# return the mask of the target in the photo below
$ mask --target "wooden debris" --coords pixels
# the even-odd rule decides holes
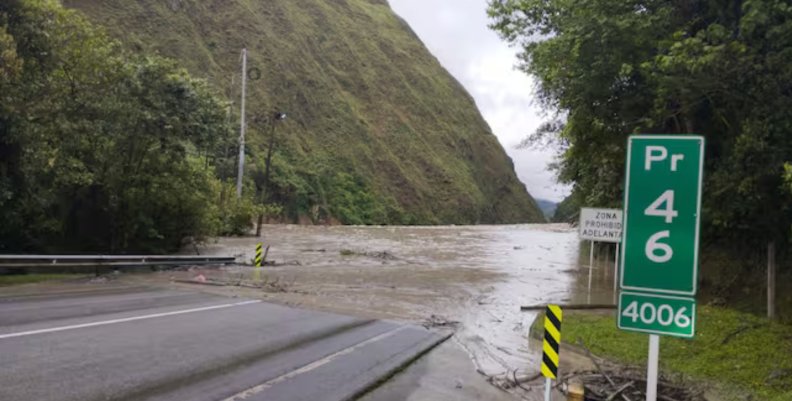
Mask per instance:
[[[629,400],[634,401],[645,399],[645,370],[639,368],[614,365],[594,356],[579,338],[578,345],[594,364],[596,370],[570,373],[560,377],[556,387],[569,396],[566,391],[572,387],[568,383],[582,382],[585,390],[586,400],[601,401]],[[707,401],[703,396],[703,392],[698,389],[673,383],[661,376],[658,385],[658,400],[665,401]]]
[[[616,384],[612,378],[602,369],[596,358],[594,358],[589,349],[584,344],[581,339],[578,339],[578,345],[583,348],[589,358],[594,364],[597,369],[600,373],[608,382],[613,388],[616,388]],[[623,393],[624,389],[621,390],[623,391],[619,391],[618,394],[624,401],[630,401],[632,400]]]
[[[566,310],[589,310],[616,309],[617,306],[613,304],[582,304],[576,305],[558,305],[561,309]],[[520,309],[522,311],[542,311],[546,309],[547,305],[530,305],[528,306],[521,306]]]
[[[433,314],[420,325],[426,328],[448,327],[455,328],[460,324],[460,322],[447,319],[444,317]]]
[[[627,383],[618,388],[615,392],[611,393],[606,400],[607,401],[611,401],[615,400],[615,398],[621,395],[621,393],[634,385],[634,381],[631,381]]]

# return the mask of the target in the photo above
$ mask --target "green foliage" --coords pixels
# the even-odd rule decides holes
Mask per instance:
[[[668,0],[634,1],[608,0],[587,1],[491,0],[489,9],[494,28],[506,39],[522,46],[522,69],[538,78],[540,97],[547,106],[559,110],[560,123],[551,126],[561,145],[560,178],[573,185],[583,205],[618,206],[622,199],[623,173],[626,136],[633,133],[698,133],[707,137],[703,220],[705,241],[750,249],[771,240],[787,241],[792,225],[792,194],[783,186],[784,164],[792,159],[792,91],[792,6],[785,0],[711,0],[695,2]]]
[[[337,216],[344,224],[384,224],[388,222],[387,212],[382,204],[375,199],[366,189],[365,185],[360,179],[356,179],[350,175],[345,173],[338,173],[333,179],[333,187],[336,188],[329,200],[332,206],[330,210],[333,216]]]
[[[553,223],[554,222],[574,223],[578,221],[580,209],[583,205],[582,205],[579,192],[574,192],[568,196],[560,203],[558,205],[552,218]]]
[[[711,381],[725,386],[724,392],[734,387],[751,392],[759,400],[788,400],[792,395],[792,360],[788,357],[792,351],[792,339],[789,335],[791,327],[787,325],[772,323],[752,315],[715,307],[704,306],[697,309],[696,337],[692,340],[663,337],[660,356],[661,372],[679,372],[695,379]],[[641,365],[646,363],[648,344],[647,335],[617,330],[613,315],[581,313],[571,313],[564,316],[562,341],[574,344],[579,338],[595,354],[628,363]],[[728,399],[745,399],[735,394]]]
[[[257,215],[260,209],[251,199],[245,198],[237,198],[235,197],[223,205],[221,216],[221,226],[218,234],[226,236],[237,235],[237,236],[246,234],[251,230],[253,222]]]
[[[22,68],[22,64],[17,55],[16,50],[16,44],[14,39],[7,31],[5,26],[0,26],[0,84],[7,84],[13,79],[17,77]]]
[[[191,77],[173,62],[157,57],[131,57],[74,11],[64,10],[56,1],[22,0],[0,4],[0,43],[3,60],[3,100],[0,112],[0,190],[0,250],[69,250],[125,252],[130,251],[159,252],[177,249],[185,237],[199,238],[217,233],[221,225],[216,198],[220,187],[213,169],[230,136],[225,107],[204,82]]]
[[[249,53],[249,67],[261,71],[260,79],[248,81],[248,161],[245,195],[282,205],[284,221],[308,218],[315,222],[337,221],[367,224],[394,223],[480,223],[544,221],[542,215],[514,173],[512,165],[466,91],[439,64],[401,19],[382,1],[275,0],[271,1],[233,0],[209,3],[195,0],[183,0],[173,7],[156,0],[64,0],[65,5],[82,11],[135,51],[157,52],[179,60],[195,75],[207,77],[216,87],[225,89],[229,100],[239,101],[239,78],[231,86],[230,77],[239,75],[239,51],[245,46]],[[275,150],[268,195],[263,187],[266,155],[272,127],[269,117],[275,110],[285,112],[289,117],[275,126]]]

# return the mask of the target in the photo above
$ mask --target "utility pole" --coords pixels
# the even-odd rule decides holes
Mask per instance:
[[[241,198],[242,192],[242,184],[244,168],[245,148],[245,141],[246,119],[245,112],[246,90],[247,66],[247,53],[246,49],[242,49],[242,83],[241,106],[240,146],[239,150],[238,167],[237,184],[236,189],[238,198]]]

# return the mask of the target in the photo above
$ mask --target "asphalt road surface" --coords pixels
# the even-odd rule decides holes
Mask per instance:
[[[413,326],[289,308],[251,300],[227,298],[191,292],[130,287],[112,287],[104,289],[0,296],[0,401],[191,400],[223,401],[240,400],[321,400],[326,401],[354,399],[444,339],[444,335]]]

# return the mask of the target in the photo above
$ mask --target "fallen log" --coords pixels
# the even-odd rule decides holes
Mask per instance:
[[[612,309],[616,309],[618,305],[610,304],[592,304],[582,305],[584,304],[577,305],[571,304],[573,305],[558,305],[561,309],[570,310],[593,310]],[[528,306],[521,306],[520,309],[522,311],[542,311],[546,309],[547,305],[530,305]]]
[[[531,388],[527,388],[522,385],[522,383],[532,381],[540,377],[541,377],[541,373],[539,373],[533,376],[529,377],[518,378],[516,372],[518,371],[515,369],[512,374],[513,378],[514,385],[524,390],[525,391],[529,391],[533,390]]]
[[[609,395],[606,401],[612,401],[614,400],[621,395],[622,391],[623,392],[630,387],[632,387],[635,383],[632,381],[629,382],[616,389],[616,391]]]
[[[204,281],[188,280],[184,280],[179,279],[175,280],[171,280],[176,283],[189,284],[199,285],[210,286],[221,286],[219,287],[228,286],[226,285],[228,284],[209,281]]]

